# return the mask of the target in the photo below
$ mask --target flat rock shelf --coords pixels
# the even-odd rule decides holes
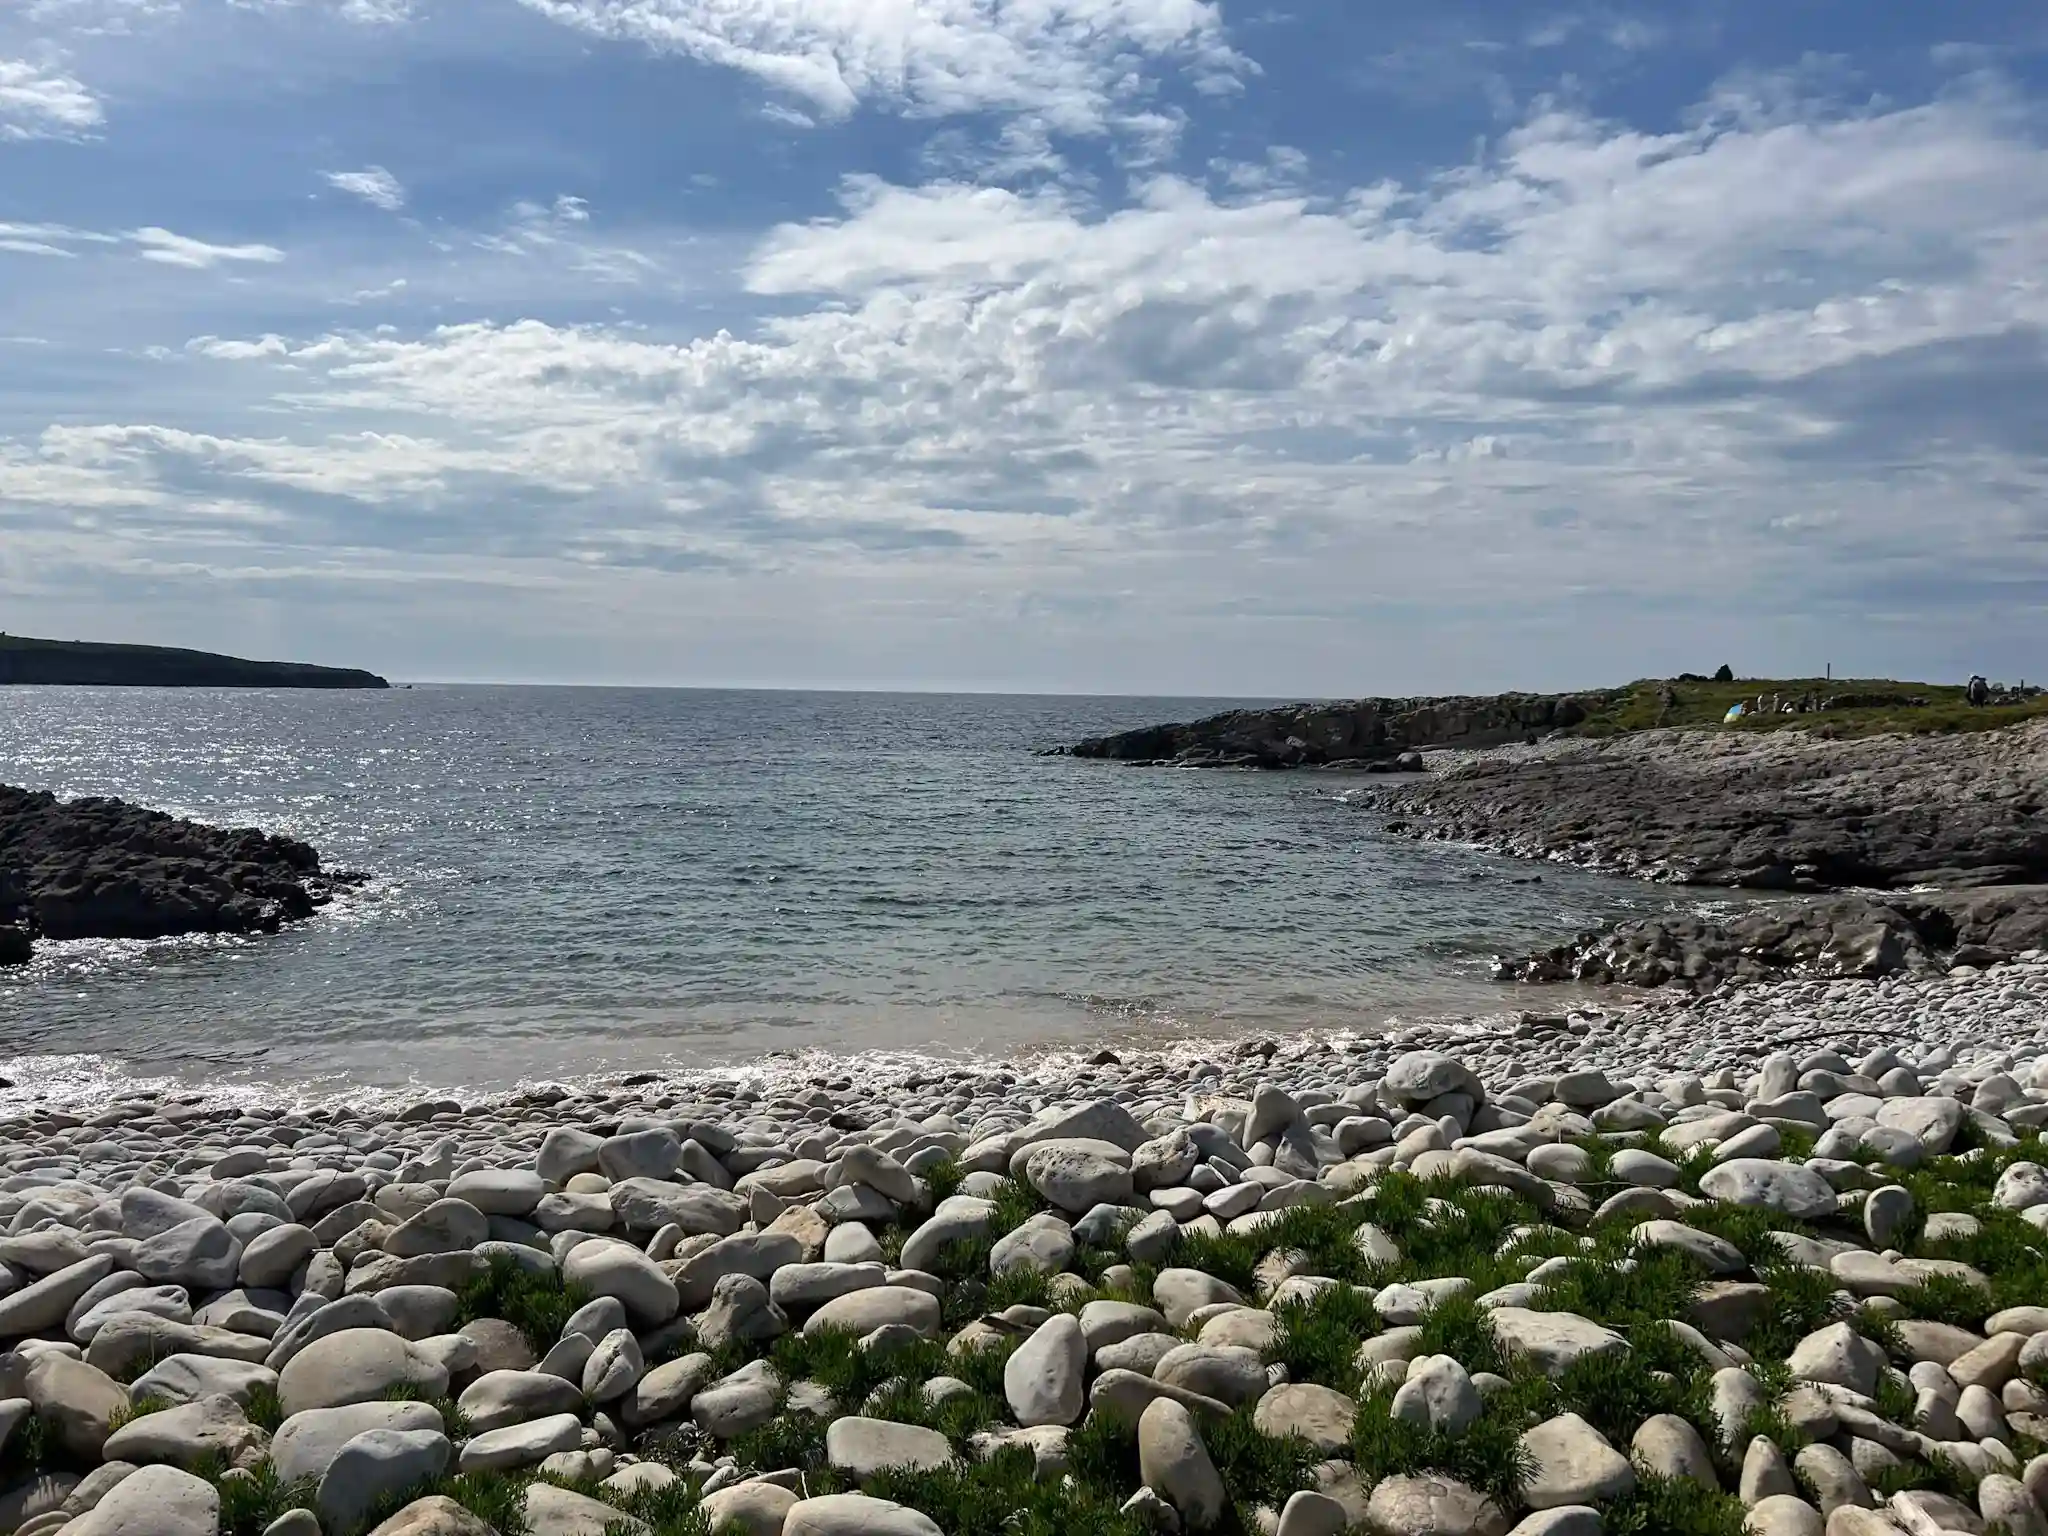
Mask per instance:
[[[274,932],[286,923],[309,917],[343,886],[360,882],[360,875],[323,870],[317,851],[302,841],[249,829],[219,829],[110,798],[60,799],[51,794],[0,785],[0,965],[27,961],[35,937],[150,939],[182,934]]]
[[[1994,969],[1782,984],[1520,1023],[1254,1042],[1233,1051],[886,1073],[655,1076],[471,1103],[444,1098],[229,1110],[199,1094],[134,1093],[79,1113],[38,1106],[0,1129],[0,1531],[288,1536],[569,1536],[857,1536],[1187,1532],[1759,1536],[2038,1536],[2048,1525],[2048,955],[2035,948]]]

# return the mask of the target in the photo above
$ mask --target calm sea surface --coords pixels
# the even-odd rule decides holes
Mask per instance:
[[[1390,840],[1342,797],[1357,781],[1328,776],[1166,772],[1032,756],[1033,749],[1115,728],[1212,712],[1226,701],[419,686],[385,693],[0,688],[0,780],[69,794],[110,793],[214,823],[255,825],[309,839],[330,866],[370,871],[371,886],[290,933],[262,939],[44,945],[30,968],[0,974],[0,1069],[23,1091],[82,1093],[159,1075],[214,1085],[507,1085],[526,1078],[736,1062],[776,1051],[1001,1053],[1298,1028],[1379,1027],[1385,1020],[1519,1007],[1513,992],[1484,980],[1487,954],[1667,900],[1651,889],[1557,868],[1532,869],[1469,851]]]

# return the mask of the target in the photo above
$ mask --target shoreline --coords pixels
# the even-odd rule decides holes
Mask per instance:
[[[79,1055],[0,1058],[9,1086],[0,1089],[0,1129],[40,1110],[76,1110],[153,1097],[172,1099],[200,1094],[250,1109],[347,1110],[367,1122],[424,1102],[461,1101],[467,1113],[486,1114],[544,1091],[603,1096],[631,1079],[668,1094],[728,1090],[780,1095],[843,1079],[862,1095],[921,1086],[930,1081],[1002,1082],[1037,1093],[1083,1092],[1102,1083],[1105,1072],[1138,1079],[1193,1081],[1207,1067],[1227,1076],[1245,1062],[1324,1064],[1370,1072],[1406,1050],[1447,1050],[1472,1060],[1482,1083],[1495,1090],[1533,1069],[1585,1060],[1630,1076],[1746,1067],[1773,1051],[1802,1046],[1820,1037],[1944,1049],[1960,1033],[1980,1054],[2048,1046],[2048,949],[2034,949],[1990,968],[1859,977],[1781,976],[1703,994],[1605,986],[1565,1007],[1554,984],[1528,984],[1523,1007],[1485,1014],[1388,1021],[1384,1029],[1316,1028],[1187,1035],[1161,1044],[1098,1043],[1091,1049],[1062,1039],[1003,1053],[813,1048],[767,1050],[749,1059],[698,1067],[612,1066],[590,1073],[536,1073],[509,1085],[482,1089],[453,1082],[378,1086],[225,1079],[201,1086],[167,1076],[131,1076],[119,1067],[97,1069],[98,1088],[44,1097],[19,1069],[40,1061],[89,1064],[106,1058]],[[2010,1019],[2015,991],[2040,1011],[2029,1019]],[[1090,1061],[1105,1052],[1117,1059],[1111,1068]]]
[[[493,1097],[237,1107],[203,1091],[118,1097],[98,1113],[0,1116],[0,1409],[13,1442],[0,1469],[0,1527],[29,1536],[359,1536],[697,1536],[733,1521],[758,1536],[997,1536],[1006,1517],[1059,1536],[1602,1536],[1607,1529],[1741,1536],[1883,1536],[2041,1528],[2048,1513],[2048,1178],[2048,951],[1908,980],[1798,982],[1586,1014],[1335,1038],[1304,1034],[1207,1051],[1053,1056],[1029,1068],[794,1059],[739,1072],[628,1076]]]

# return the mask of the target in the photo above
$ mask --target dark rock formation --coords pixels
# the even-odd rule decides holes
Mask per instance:
[[[386,679],[366,671],[290,663],[256,661],[196,651],[146,646],[57,641],[0,635],[0,685],[15,684],[102,686],[247,687],[338,689],[388,689]]]
[[[1086,740],[1065,750],[1075,757],[1202,767],[1367,769],[1423,747],[1487,747],[1576,726],[1626,695],[1627,689],[1572,695],[1505,695],[1478,697],[1378,698],[1230,712],[1193,722],[1149,727]]]
[[[2048,720],[1996,730],[1947,736],[1881,736],[1832,741],[1810,732],[1647,731],[1607,740],[1550,743],[1540,752],[1471,760],[1421,784],[1371,791],[1361,802],[1385,811],[1390,832],[1475,843],[1512,854],[1558,860],[1676,883],[1783,890],[1981,886],[2048,882]]]
[[[310,916],[342,887],[363,877],[323,871],[316,850],[303,842],[250,829],[224,830],[186,821],[110,798],[87,798],[64,802],[50,795],[0,785],[0,961],[27,958],[22,937],[150,939],[180,934],[273,932],[287,922]]]
[[[1496,965],[1496,979],[1538,983],[1574,981],[1704,991],[1801,975],[1877,978],[1901,973],[1932,974],[1963,964],[1979,967],[2002,963],[2018,953],[2048,946],[2048,886],[2023,886],[1956,892],[1890,896],[1851,895],[1762,907],[1727,915],[1684,913],[1634,920],[1581,934],[1566,944]]]

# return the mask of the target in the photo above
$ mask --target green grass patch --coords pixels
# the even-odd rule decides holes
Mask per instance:
[[[1836,1319],[1836,1282],[1830,1273],[1789,1262],[1772,1262],[1756,1267],[1757,1278],[1770,1290],[1770,1302],[1742,1346],[1754,1357],[1766,1360],[1783,1360],[1801,1339]]]
[[[269,1525],[294,1508],[312,1508],[318,1485],[312,1478],[288,1483],[281,1480],[273,1464],[266,1459],[246,1472],[230,1476],[217,1474],[209,1478],[218,1490],[221,1503],[220,1526],[222,1536],[262,1536]]]
[[[1642,680],[1623,688],[1579,696],[1590,706],[1590,715],[1571,734],[1605,736],[1660,727],[1711,727],[1742,731],[1815,730],[1840,739],[1887,733],[1952,734],[1996,729],[2048,715],[2048,697],[1995,707],[1971,708],[1963,686],[1878,679],[1805,679],[1740,679],[1733,682]],[[1805,714],[1752,715],[1735,726],[1721,726],[1727,710],[1737,703],[1752,703],[1758,696],[1776,694],[1790,701],[1805,697],[1880,700],[1857,707],[1823,709]],[[1674,698],[1667,704],[1663,692],[1668,686]]]
[[[1667,1336],[1664,1321],[1684,1318],[1708,1276],[1695,1259],[1677,1249],[1631,1244],[1623,1256],[1632,1262],[1624,1266],[1605,1253],[1572,1260],[1544,1280],[1544,1305],[1551,1310],[1575,1312],[1632,1338],[1650,1327]]]
[[[1945,1494],[1972,1509],[1976,1507],[1976,1480],[1972,1474],[1944,1454],[1938,1452],[1924,1459],[1902,1459],[1898,1465],[1881,1469],[1868,1484],[1881,1500],[1888,1500],[1898,1492],[1929,1491]]]
[[[1516,1508],[1522,1487],[1535,1468],[1520,1444],[1520,1436],[1537,1415],[1530,1403],[1540,1395],[1540,1388],[1528,1393],[1506,1392],[1489,1401],[1480,1418],[1458,1435],[1447,1435],[1391,1415],[1394,1388],[1383,1388],[1362,1397],[1353,1426],[1351,1453],[1360,1479],[1368,1487],[1388,1477],[1434,1471],[1450,1476],[1491,1496],[1505,1511]]]
[[[1285,1302],[1272,1308],[1278,1336],[1266,1359],[1286,1365],[1291,1381],[1316,1383],[1349,1394],[1357,1389],[1359,1377],[1355,1359],[1361,1342],[1381,1331],[1382,1323],[1368,1293],[1342,1283],[1324,1288],[1305,1300]]]
[[[1637,1488],[1623,1497],[1602,1502],[1603,1531],[1609,1536],[1744,1536],[1744,1507],[1736,1496],[1712,1490],[1690,1480],[1657,1476],[1637,1470]]]
[[[472,1280],[459,1294],[453,1329],[483,1318],[500,1318],[520,1330],[538,1353],[543,1355],[558,1341],[570,1316],[592,1298],[581,1287],[569,1284],[553,1271],[543,1274],[529,1270],[509,1259],[495,1258],[484,1274]]]
[[[1511,1362],[1493,1327],[1487,1309],[1480,1307],[1473,1293],[1469,1292],[1441,1299],[1423,1315],[1415,1357],[1436,1354],[1450,1355],[1472,1373],[1489,1372],[1507,1375]]]
[[[1953,1275],[1935,1274],[1898,1293],[1898,1299],[1911,1317],[1977,1330],[1990,1311],[1985,1290]]]
[[[1323,1457],[1306,1441],[1296,1437],[1277,1438],[1260,1432],[1254,1425],[1249,1405],[1224,1419],[1206,1418],[1200,1424],[1203,1440],[1247,1529],[1252,1529],[1252,1508],[1263,1503],[1278,1509],[1293,1492],[1312,1486],[1312,1469]]]
[[[870,1481],[865,1491],[924,1512],[949,1536],[1148,1536],[1144,1527],[1118,1511],[1120,1500],[1084,1480],[1039,1482],[1032,1453],[1022,1448],[1009,1448],[984,1462],[959,1463],[936,1472],[886,1471]]]

